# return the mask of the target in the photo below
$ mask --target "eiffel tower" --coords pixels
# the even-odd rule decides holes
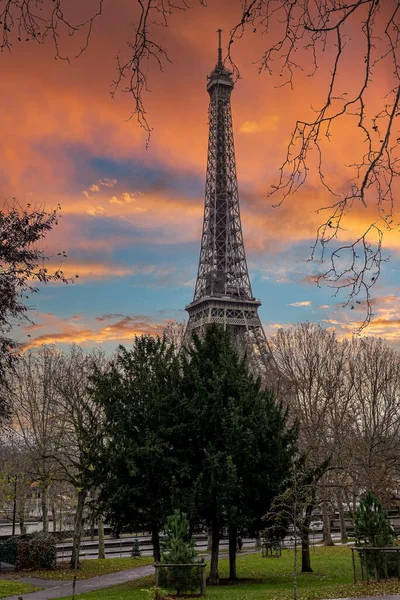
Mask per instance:
[[[218,30],[219,37],[218,58],[216,66],[208,77],[207,90],[210,96],[209,113],[209,135],[204,216],[198,272],[193,301],[185,307],[189,315],[185,338],[186,342],[194,330],[201,336],[204,326],[210,323],[218,323],[229,329],[236,347],[241,351],[245,350],[258,375],[267,370],[270,354],[266,337],[258,313],[261,302],[253,296],[245,253],[240,215],[230,98],[234,85],[232,74],[224,65],[222,59],[221,30]]]

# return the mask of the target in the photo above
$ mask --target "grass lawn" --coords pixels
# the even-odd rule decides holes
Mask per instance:
[[[153,557],[140,557],[138,558],[119,558],[107,559],[81,560],[81,564],[77,574],[77,579],[87,579],[93,577],[147,565],[155,563]],[[35,577],[54,580],[72,580],[74,574],[72,569],[66,564],[59,564],[55,570],[19,571],[13,572],[13,578],[26,577]]]
[[[40,588],[34,586],[21,583],[14,581],[0,579],[0,598],[5,598],[12,595],[23,594],[31,592],[38,591]]]
[[[364,585],[352,583],[352,572],[351,551],[345,547],[317,547],[312,550],[311,560],[314,572],[309,574],[298,574],[298,598],[305,600],[320,600],[324,598],[354,597],[399,593],[399,583],[397,579],[389,583]],[[263,558],[259,555],[249,554],[238,557],[237,565],[238,577],[243,580],[233,585],[226,584],[207,588],[207,598],[218,600],[288,600],[292,598],[292,576],[293,550],[284,550],[282,558]],[[148,600],[150,595],[142,589],[154,586],[154,577],[147,577],[136,581],[85,594],[78,597],[84,600]],[[228,561],[225,559],[220,562],[220,578],[228,577]]]

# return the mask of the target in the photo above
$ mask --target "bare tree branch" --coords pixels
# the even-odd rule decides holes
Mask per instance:
[[[112,81],[110,94],[113,99],[118,91],[131,94],[133,102],[132,112],[128,120],[135,118],[147,134],[146,147],[149,143],[151,131],[145,106],[145,94],[149,91],[148,80],[148,69],[154,62],[162,73],[165,62],[170,62],[167,52],[158,41],[155,33],[158,27],[167,27],[173,13],[190,9],[196,4],[205,6],[206,0],[195,0],[191,3],[186,0],[134,0],[132,10],[134,15],[137,11],[136,19],[132,24],[132,38],[127,41],[127,51],[117,53],[117,77]],[[102,15],[106,0],[93,0],[95,7],[88,18],[75,22],[65,14],[69,3],[65,0],[0,0],[0,50],[12,50],[12,35],[18,42],[34,40],[39,43],[44,43],[50,38],[54,46],[56,58],[69,61],[71,57],[61,49],[62,39],[74,37],[79,34],[83,40],[72,58],[78,58],[88,48],[95,21]],[[78,14],[84,11],[80,9]]]
[[[378,279],[383,261],[382,248],[384,232],[399,226],[394,222],[395,208],[393,186],[395,178],[400,174],[399,129],[395,119],[399,116],[400,80],[399,40],[400,32],[400,0],[388,0],[383,3],[378,0],[261,0],[243,0],[241,19],[231,31],[228,54],[236,75],[241,75],[232,57],[232,44],[250,29],[274,41],[267,47],[259,61],[259,71],[278,75],[284,79],[278,87],[289,85],[293,89],[296,72],[312,77],[318,69],[321,53],[330,50],[332,54],[331,67],[321,108],[314,111],[315,118],[308,120],[296,120],[277,183],[273,185],[269,196],[278,196],[277,207],[306,184],[316,155],[316,168],[321,185],[336,199],[330,206],[320,208],[317,212],[325,211],[327,216],[317,230],[310,259],[324,261],[327,243],[333,242],[335,248],[331,254],[329,268],[317,278],[319,286],[324,282],[340,291],[346,291],[345,306],[350,305],[359,297],[366,300],[367,310],[361,330],[373,317],[370,302],[371,289]],[[338,189],[334,189],[325,176],[323,161],[324,148],[322,142],[332,140],[334,123],[351,116],[364,136],[364,154],[349,167],[352,174],[345,187],[342,180]],[[374,208],[377,215],[355,241],[343,245],[345,217],[359,206]],[[371,116],[366,109],[367,92],[373,88],[381,98],[380,82],[374,76],[375,67],[382,64],[390,70],[392,83],[383,100],[383,109]],[[352,61],[355,73],[362,73],[362,80],[354,91],[341,91],[339,79],[345,61]],[[356,63],[349,40],[351,31],[362,34],[364,49],[362,58]]]

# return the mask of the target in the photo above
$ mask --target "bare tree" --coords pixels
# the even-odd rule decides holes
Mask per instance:
[[[91,466],[88,460],[88,431],[93,431],[99,426],[101,418],[100,410],[92,401],[88,392],[89,379],[95,368],[100,373],[107,363],[105,356],[101,351],[94,351],[89,354],[85,353],[81,347],[73,345],[69,352],[64,354],[58,353],[54,366],[53,375],[54,385],[58,392],[60,408],[63,414],[63,432],[58,441],[54,456],[62,474],[62,479],[70,483],[76,489],[78,499],[75,517],[73,549],[71,560],[71,568],[76,567],[79,562],[79,552],[86,499],[91,486]]]
[[[12,392],[16,424],[15,431],[23,443],[29,456],[29,467],[32,480],[36,481],[41,492],[41,499],[43,523],[43,531],[48,533],[48,492],[53,481],[58,478],[59,468],[55,456],[59,438],[64,428],[63,415],[60,409],[57,392],[54,386],[53,372],[56,357],[53,351],[44,347],[37,353],[26,353],[9,375],[9,388]]]
[[[7,518],[13,525],[13,530],[15,530],[15,524],[18,523],[21,536],[26,533],[26,520],[30,510],[33,506],[33,495],[31,471],[30,458],[23,443],[12,432],[8,432],[7,437],[3,437],[3,442],[1,448],[0,496],[0,503],[4,509],[3,518]]]
[[[315,491],[314,480],[319,477],[317,472],[310,472],[307,468],[303,457],[294,456],[292,462],[290,474],[289,478],[283,482],[282,491],[277,495],[273,501],[269,512],[264,517],[267,523],[266,533],[273,537],[275,533],[281,529],[292,531],[294,544],[293,565],[293,599],[297,600],[297,573],[299,532],[303,538],[302,532],[304,527],[304,514],[315,501]]]
[[[312,501],[305,511],[302,529],[302,544],[303,570],[309,570],[309,530],[313,509],[326,495],[326,487],[329,480],[328,472],[336,465],[337,442],[348,413],[348,397],[343,392],[347,363],[347,346],[339,343],[334,333],[314,324],[304,323],[285,329],[281,329],[269,340],[276,367],[280,375],[281,396],[287,404],[293,419],[297,419],[300,427],[299,436],[299,449],[310,472],[314,473],[312,480],[309,484],[314,486],[314,492],[310,497]]]
[[[170,321],[164,329],[163,328],[162,334],[165,338],[168,345],[174,345],[176,353],[180,352],[184,339],[186,326],[186,322]]]
[[[356,491],[368,489],[388,505],[396,490],[400,463],[400,355],[381,339],[365,338],[352,340],[351,353],[350,375],[355,394],[350,408],[353,418],[350,434],[352,459],[348,463],[351,467],[351,473]]]
[[[278,205],[306,184],[310,171],[316,170],[320,183],[333,200],[323,209],[326,214],[318,228],[310,259],[324,260],[328,242],[335,244],[329,259],[329,267],[316,278],[319,285],[324,281],[333,287],[346,293],[345,305],[350,305],[360,296],[366,300],[367,311],[364,326],[371,317],[370,293],[379,276],[382,262],[382,246],[384,231],[397,227],[394,187],[394,180],[400,174],[399,131],[396,119],[400,116],[400,62],[399,58],[400,0],[300,0],[244,0],[241,20],[231,31],[229,53],[234,69],[238,73],[232,57],[232,44],[249,30],[263,35],[267,41],[265,50],[259,62],[259,71],[277,75],[282,78],[279,85],[293,87],[297,75],[314,76],[319,67],[321,58],[329,53],[330,66],[320,107],[313,106],[312,118],[297,118],[278,179],[270,194],[276,196]],[[338,133],[337,122],[354,128],[353,136],[360,141],[360,150],[356,147],[354,161],[348,168],[348,181],[340,179],[336,188],[329,180],[325,168],[329,154],[326,142],[331,142]],[[348,213],[359,206],[369,208],[370,222],[356,239],[348,241],[342,234]],[[350,61],[355,75],[360,80],[354,85],[344,84],[341,75],[346,61]],[[368,105],[372,95],[379,99],[377,109],[371,112]],[[386,88],[382,88],[381,73],[385,73]]]

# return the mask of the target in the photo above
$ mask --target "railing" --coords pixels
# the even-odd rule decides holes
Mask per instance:
[[[400,546],[380,547],[372,547],[365,546],[361,547],[350,547],[352,554],[353,576],[354,584],[357,581],[356,570],[355,552],[359,553],[361,576],[362,581],[369,583],[370,579],[378,581],[384,579],[384,580],[396,577],[400,580]]]
[[[197,568],[202,570],[200,577],[200,595],[206,595],[206,570],[205,572],[206,563],[202,562],[203,563],[193,563],[189,564],[183,563],[172,564],[158,563],[154,563],[156,580],[156,587],[160,586],[159,585],[159,581],[160,569],[165,568]]]

